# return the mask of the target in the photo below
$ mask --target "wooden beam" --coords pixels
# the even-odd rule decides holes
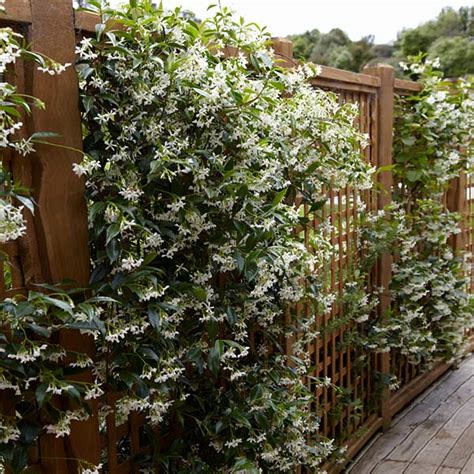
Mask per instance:
[[[464,240],[465,234],[465,228],[470,225],[467,221],[466,186],[467,177],[465,173],[462,173],[461,175],[451,180],[449,184],[449,188],[447,192],[447,207],[449,211],[459,213],[461,217],[460,228],[461,232],[451,237],[450,241],[455,255],[458,255],[466,249],[466,244]]]
[[[32,130],[58,133],[62,138],[49,140],[53,143],[77,150],[73,151],[48,145],[38,145],[36,154],[31,157],[34,168],[33,178],[34,197],[38,204],[36,224],[38,237],[40,243],[43,272],[50,281],[55,282],[71,278],[81,285],[87,285],[89,276],[89,265],[87,213],[84,195],[84,182],[73,173],[72,164],[82,160],[82,142],[79,103],[78,82],[74,67],[69,67],[66,72],[58,76],[52,76],[39,72],[35,67],[30,70],[31,95],[40,98],[46,105],[46,110],[35,109],[32,116]],[[62,63],[75,63],[75,35],[73,27],[73,15],[72,2],[68,0],[49,0],[47,9],[42,0],[30,0],[34,20],[32,24],[30,38],[33,50],[40,52]]]
[[[363,68],[365,73],[378,77],[380,81],[380,88],[378,92],[378,102],[377,119],[378,123],[377,140],[377,168],[392,166],[394,93],[394,68],[385,64],[380,64],[376,66]],[[387,314],[391,306],[391,298],[389,288],[392,276],[392,265],[393,255],[388,251],[382,254],[377,264],[378,269],[377,273],[378,277],[377,286],[383,288],[380,298],[379,313],[382,318]],[[393,178],[391,168],[379,173],[377,177],[380,187],[377,199],[377,206],[381,211],[392,202],[392,194]],[[389,428],[392,417],[392,412],[390,408],[389,390],[387,388],[383,391],[381,403],[381,412],[384,430]],[[381,373],[390,375],[390,352],[383,352],[381,356]]]
[[[321,66],[322,70],[321,74],[316,78],[328,79],[338,81],[345,83],[352,84],[362,85],[374,87],[380,87],[381,83],[379,78],[375,76],[375,77],[365,73],[357,73],[343,70],[327,66]]]
[[[377,87],[361,84],[351,83],[333,79],[329,79],[324,77],[322,75],[314,77],[310,80],[311,84],[317,87],[332,91],[333,92],[360,92],[370,94],[374,94],[378,91]]]
[[[376,88],[380,87],[380,78],[367,74],[356,73],[326,66],[321,66],[321,74],[312,79],[311,82],[318,86],[324,86],[324,81],[331,82],[330,86],[337,84],[342,89],[347,84],[362,86],[368,86],[371,88]],[[293,46],[291,41],[286,38],[272,38],[272,45],[277,57],[282,60],[282,65],[286,67],[296,66],[301,62],[293,57]]]
[[[408,94],[414,92],[420,92],[423,88],[421,84],[417,82],[406,80],[399,79],[395,79],[394,82],[395,93]]]
[[[31,23],[32,20],[30,4],[30,0],[5,0],[5,13],[0,13],[0,22],[8,22],[27,23]]]
[[[100,23],[100,18],[98,15],[83,11],[75,11],[74,14],[75,24],[75,28],[78,30],[87,32],[94,33],[96,24]]]
[[[38,68],[28,65],[26,85],[29,94],[42,100],[46,106],[46,110],[34,110],[27,126],[33,132],[57,132],[61,138],[48,140],[58,145],[36,145],[36,153],[31,155],[33,196],[37,204],[34,220],[42,275],[46,282],[57,283],[65,279],[74,280],[81,287],[88,285],[89,266],[87,211],[84,194],[84,182],[73,173],[72,167],[74,163],[82,160],[82,139],[79,101],[78,80],[73,66],[60,76],[53,76],[39,72]],[[75,33],[72,0],[30,0],[32,19],[28,40],[32,43],[32,50],[42,53],[62,63],[75,63]],[[70,436],[64,440],[47,434],[40,439],[41,461],[45,473],[77,472],[77,463],[72,459],[82,459],[96,465],[100,462],[100,444],[98,420],[96,403],[90,403],[92,415],[86,422],[73,422]],[[61,331],[58,342],[68,350],[84,352],[94,358],[94,343],[91,337],[80,335],[78,331]],[[84,373],[70,379],[92,382],[92,374]]]

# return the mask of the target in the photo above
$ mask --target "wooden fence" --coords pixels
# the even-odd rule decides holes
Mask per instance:
[[[28,217],[28,235],[2,247],[9,259],[0,278],[0,296],[4,298],[27,290],[32,284],[44,282],[55,283],[68,277],[86,285],[89,273],[89,257],[87,243],[87,212],[84,199],[84,183],[72,173],[72,163],[81,156],[62,148],[46,148],[39,146],[37,152],[26,160],[5,153],[3,162],[24,185],[32,188],[38,206],[34,217]],[[336,305],[330,313],[321,317],[319,323],[322,336],[307,348],[313,360],[314,376],[329,376],[341,391],[315,388],[318,402],[314,408],[321,416],[323,434],[348,441],[347,458],[353,457],[377,430],[388,427],[393,416],[450,367],[442,363],[429,373],[419,374],[417,368],[402,358],[385,353],[370,356],[362,370],[356,370],[361,354],[343,342],[351,326],[333,324],[345,316],[343,305]],[[139,457],[148,453],[142,434],[143,419],[133,414],[127,423],[117,426],[113,412],[100,425],[97,404],[92,404],[92,417],[86,422],[76,422],[69,437],[65,439],[44,435],[31,453],[31,463],[52,474],[76,472],[77,467],[71,459],[81,458],[95,464],[106,458],[107,469],[110,474],[139,472]],[[367,67],[362,75],[323,66],[321,75],[313,80],[314,86],[336,92],[342,101],[356,102],[360,108],[357,126],[371,138],[364,152],[367,161],[378,167],[392,164],[393,103],[395,95],[420,91],[420,84],[394,78],[394,70],[389,65]],[[96,16],[74,12],[71,0],[6,0],[6,14],[0,15],[0,25],[12,27],[23,34],[34,49],[62,62],[74,63],[75,44],[83,35],[95,32]],[[19,63],[9,79],[15,82],[19,90],[37,97],[45,102],[47,111],[35,111],[27,121],[28,131],[53,131],[62,135],[57,143],[81,149],[81,130],[77,79],[72,68],[59,77],[40,74],[34,69]],[[359,193],[349,188],[339,192],[328,191],[328,203],[320,214],[311,215],[312,226],[317,227],[321,219],[329,218],[332,225],[331,239],[336,251],[331,262],[329,284],[333,291],[342,293],[345,278],[363,257],[356,248],[358,202],[364,202],[369,209],[381,209],[391,201],[392,173],[387,170],[377,175],[382,192],[371,191]],[[472,226],[474,201],[474,183],[463,177],[454,182],[447,199],[449,208],[463,213],[465,225],[453,244],[458,249],[474,250]],[[392,256],[388,254],[382,256],[369,278],[368,285],[388,288],[390,283]],[[85,346],[93,357],[93,344],[89,338],[65,331],[61,336],[61,343],[72,350]],[[376,381],[379,374],[388,374],[392,371],[398,375],[402,383],[399,390],[391,394],[386,390],[380,391]],[[294,64],[291,42],[277,38],[274,43],[275,50],[289,68]],[[384,291],[378,311],[382,313],[390,306],[390,294]],[[107,403],[113,407],[117,394],[107,394]],[[474,290],[474,275],[471,271],[471,286]],[[310,226],[304,231],[309,237]]]

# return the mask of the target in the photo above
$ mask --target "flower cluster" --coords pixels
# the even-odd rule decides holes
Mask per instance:
[[[18,93],[16,87],[2,80],[0,84],[0,153],[4,154],[4,150],[11,149],[25,156],[34,151],[34,142],[45,134],[38,133],[28,138],[19,138],[18,135],[24,127],[21,113],[26,114],[30,112],[32,105],[39,108],[44,106],[41,101]],[[10,173],[2,166],[0,173],[1,188],[0,195],[0,242],[4,243],[8,241],[17,239],[23,235],[26,229],[25,223],[22,212],[23,207],[18,207],[15,203],[15,199],[23,204],[32,211],[34,206],[28,196],[28,191],[16,185]],[[13,71],[17,60],[21,58],[29,59],[36,63],[38,70],[50,73],[61,73],[66,66],[61,65],[50,59],[35,53],[30,52],[23,44],[23,37],[9,28],[0,28],[0,76]]]
[[[310,366],[305,344],[316,337],[315,314],[327,310],[334,298],[322,291],[319,273],[332,252],[328,233],[314,231],[308,245],[294,228],[306,225],[306,219],[296,207],[296,197],[309,207],[321,205],[324,187],[332,183],[336,190],[349,184],[358,189],[370,186],[371,169],[359,154],[367,139],[352,126],[358,109],[352,104],[341,104],[333,93],[312,89],[307,80],[319,71],[305,64],[291,71],[280,68],[269,45],[269,36],[257,27],[238,21],[225,8],[198,24],[177,11],[169,13],[149,7],[148,2],[137,2],[136,7],[118,13],[105,7],[100,10],[103,23],[96,38],[85,38],[77,47],[86,134],[84,144],[88,156],[74,171],[85,178],[90,206],[90,226],[94,284],[117,301],[103,306],[99,321],[82,330],[94,335],[101,357],[94,367],[99,382],[127,394],[116,404],[121,417],[138,410],[171,441],[159,456],[171,471],[267,469],[272,472],[290,471],[298,464],[314,469],[331,450],[331,443],[318,439],[318,420],[310,410],[312,396],[302,379]],[[308,306],[307,316],[294,323],[291,307],[298,302]],[[284,340],[295,341],[286,351]]]
[[[365,244],[373,251],[387,249],[387,244],[395,249],[391,288],[393,303],[391,313],[373,328],[372,347],[384,350],[391,348],[406,356],[411,363],[429,365],[440,359],[451,361],[460,356],[464,347],[466,329],[472,326],[473,299],[468,292],[468,269],[465,264],[470,257],[460,248],[453,250],[453,242],[460,230],[461,215],[447,208],[444,198],[451,182],[462,174],[472,172],[473,159],[472,134],[474,127],[474,105],[473,84],[467,80],[461,79],[456,82],[446,82],[435,68],[439,66],[437,61],[424,61],[422,56],[403,68],[417,76],[424,88],[420,93],[409,96],[399,96],[396,100],[394,142],[394,174],[396,182],[393,192],[394,204],[387,211],[389,218],[382,213],[368,221],[364,231]]]

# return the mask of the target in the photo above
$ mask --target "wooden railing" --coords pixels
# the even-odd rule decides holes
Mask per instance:
[[[2,247],[9,257],[12,282],[8,288],[0,275],[0,292],[3,297],[28,290],[34,283],[57,282],[67,278],[86,285],[89,277],[89,256],[87,244],[87,213],[84,197],[84,183],[72,173],[72,163],[81,159],[81,155],[62,148],[39,148],[27,161],[11,154],[3,156],[4,163],[23,184],[32,188],[38,209],[34,216],[28,218],[28,231],[25,237]],[[343,343],[345,336],[354,326],[332,324],[345,316],[342,305],[335,305],[330,314],[322,315],[317,322],[322,335],[307,347],[313,361],[315,377],[328,377],[347,394],[343,405],[333,389],[314,388],[318,403],[314,408],[321,415],[323,435],[348,440],[348,458],[353,457],[377,430],[388,427],[394,414],[449,368],[443,363],[427,374],[419,374],[414,366],[399,360],[391,361],[389,353],[371,355],[360,372],[355,368],[361,355],[356,349]],[[311,81],[314,86],[333,91],[344,101],[357,103],[360,111],[357,126],[369,136],[369,144],[363,151],[366,160],[376,167],[389,166],[392,162],[393,105],[395,94],[408,94],[421,90],[420,84],[394,78],[394,69],[385,64],[366,68],[362,74],[322,66],[322,73]],[[100,433],[97,405],[91,404],[92,416],[88,421],[75,423],[69,438],[59,439],[46,435],[41,437],[36,451],[32,451],[31,462],[50,474],[76,472],[76,465],[69,460],[79,457],[97,465],[105,451],[109,474],[139,472],[133,456],[147,453],[149,448],[141,445],[140,431],[144,420],[133,414],[125,424],[117,426],[114,413],[107,416],[105,432]],[[74,63],[75,44],[82,36],[94,34],[97,16],[73,11],[72,0],[6,0],[6,14],[0,15],[0,26],[11,26],[24,34],[34,49],[62,62]],[[360,193],[350,188],[336,192],[328,190],[328,202],[320,214],[310,215],[313,228],[323,219],[332,222],[331,239],[336,251],[329,269],[331,291],[342,294],[344,280],[362,259],[356,244],[358,234],[357,221],[358,203],[363,202],[370,210],[381,209],[391,201],[392,174],[388,168],[377,176],[381,190]],[[72,67],[60,77],[39,74],[19,63],[11,78],[20,91],[36,96],[46,103],[46,111],[35,111],[27,123],[29,132],[52,131],[61,135],[57,143],[81,149],[81,128],[77,79]],[[454,185],[450,195],[450,209],[459,210],[472,225],[465,225],[455,247],[474,250],[472,226],[474,199],[473,183],[463,178]],[[404,372],[405,385],[392,395],[378,392],[375,383],[376,374],[389,374],[396,363],[396,370]],[[367,280],[368,287],[390,287],[392,255],[384,254]],[[86,346],[93,357],[92,340],[75,332],[63,332],[61,343],[71,350]],[[273,49],[287,67],[295,66],[291,42],[275,38]],[[378,311],[382,315],[391,304],[389,291],[384,291]],[[124,439],[128,444],[128,458],[119,460],[117,450]],[[107,402],[112,406],[118,394],[107,394]],[[311,225],[304,232],[311,233]]]

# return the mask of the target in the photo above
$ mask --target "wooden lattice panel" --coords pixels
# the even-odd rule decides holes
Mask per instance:
[[[368,359],[360,360],[365,356],[347,341],[355,325],[347,321],[343,303],[337,301],[329,313],[318,317],[318,328],[320,335],[308,348],[314,369],[313,377],[328,377],[337,388],[320,388],[316,389],[317,405],[314,410],[321,416],[321,432],[326,436],[343,440],[363,426],[372,415],[377,412],[377,406],[373,402],[375,374],[378,356],[372,356]],[[349,187],[340,191],[328,190],[327,194],[328,200],[323,209],[312,214],[305,212],[311,224],[305,231],[306,238],[322,223],[328,222],[331,226],[329,235],[334,251],[327,268],[326,290],[337,295],[338,301],[342,297],[346,283],[351,281],[355,270],[361,265],[363,257],[357,247],[358,230],[357,226],[361,203],[365,203],[368,209],[376,209],[376,193],[370,192],[359,193]],[[356,124],[360,131],[369,135],[369,145],[364,150],[364,156],[368,162],[375,164],[377,159],[376,117],[377,113],[377,98],[375,89],[359,91],[348,90],[342,87],[336,90],[341,100],[357,103],[359,107],[359,116]],[[375,275],[370,275],[367,285],[371,286]]]
[[[464,195],[465,203],[463,213],[462,240],[464,243],[467,254],[467,262],[470,281],[469,285],[471,293],[474,293],[474,174],[470,173],[465,178],[464,185]]]

